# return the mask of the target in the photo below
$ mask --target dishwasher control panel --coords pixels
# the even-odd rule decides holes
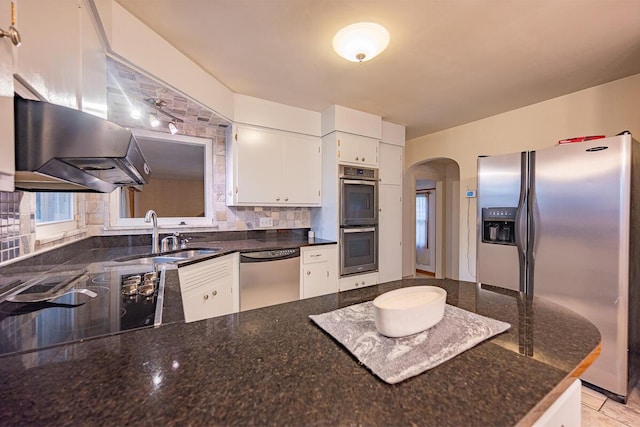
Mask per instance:
[[[294,248],[292,249],[283,249],[263,251],[249,252],[241,254],[241,262],[252,262],[274,260],[292,258],[300,256],[300,248]]]

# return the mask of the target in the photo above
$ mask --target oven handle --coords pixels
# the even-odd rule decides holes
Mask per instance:
[[[350,184],[365,185],[376,186],[376,181],[355,180],[344,179],[341,181],[345,184]]]
[[[343,229],[343,231],[345,234],[352,233],[371,232],[375,231],[375,227],[367,227],[365,228],[355,228]]]

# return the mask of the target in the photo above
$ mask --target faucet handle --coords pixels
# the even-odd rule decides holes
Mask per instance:
[[[187,244],[189,241],[189,240],[185,238],[180,240],[180,249],[186,249],[187,245]]]

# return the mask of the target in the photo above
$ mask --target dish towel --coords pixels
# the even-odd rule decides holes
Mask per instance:
[[[510,324],[483,316],[446,304],[443,318],[438,324],[422,332],[405,337],[389,338],[378,333],[375,326],[373,302],[365,302],[321,314],[309,316],[315,323],[345,347],[363,364],[384,381],[390,384],[394,384],[421,373],[442,363],[471,348],[481,342],[510,328]]]

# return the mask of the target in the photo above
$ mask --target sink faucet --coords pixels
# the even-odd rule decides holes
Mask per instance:
[[[148,210],[145,215],[145,219],[144,219],[146,223],[152,222],[152,237],[151,244],[152,250],[151,248],[152,253],[160,253],[159,246],[159,242],[157,222],[157,213],[153,210]]]
[[[166,237],[161,240],[161,250],[163,253],[168,251],[170,250],[174,250],[178,249],[178,240],[179,232],[178,234],[177,232],[172,235]]]

